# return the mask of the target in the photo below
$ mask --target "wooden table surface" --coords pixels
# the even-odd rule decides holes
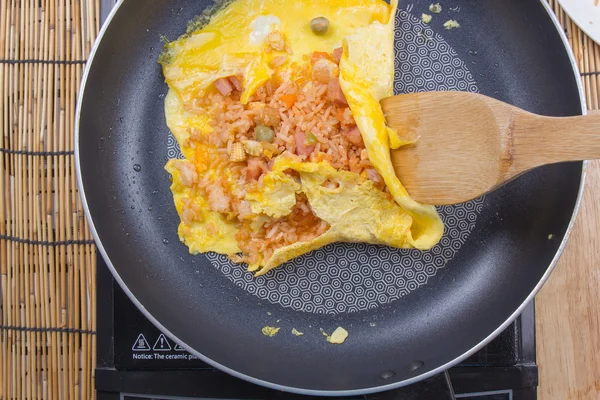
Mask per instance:
[[[537,360],[539,367],[539,400],[587,399],[594,400],[600,399],[600,160],[588,163],[586,186],[579,214],[564,252],[554,271],[536,298]]]

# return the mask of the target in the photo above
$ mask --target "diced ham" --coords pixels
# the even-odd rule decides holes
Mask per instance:
[[[266,163],[260,158],[252,157],[248,160],[248,164],[245,170],[246,180],[250,181],[253,180],[258,180],[264,171],[268,170]]]
[[[337,120],[341,123],[345,120],[345,115],[344,117],[345,109],[347,108],[337,108],[336,115]]]
[[[313,151],[316,144],[310,145],[306,142],[307,138],[305,132],[300,132],[300,131],[295,133],[296,154],[300,156],[304,156],[308,157]]]
[[[216,80],[215,80],[214,84],[218,91],[224,96],[226,96],[230,94],[233,90],[233,86],[229,78],[221,78]]]
[[[347,140],[354,145],[360,147],[364,147],[364,143],[362,137],[362,136],[357,126],[355,126],[350,129],[344,132],[344,134]]]
[[[229,79],[231,83],[235,89],[236,90],[240,92],[242,91],[242,86],[240,80],[235,76],[230,76]]]
[[[339,79],[334,78],[329,81],[327,93],[328,100],[332,102],[338,106],[347,106],[348,104],[339,82]]]
[[[333,50],[333,58],[335,62],[339,64],[340,61],[343,53],[343,49],[344,48],[340,47]]]
[[[326,84],[330,82],[333,78],[337,78],[339,75],[339,68],[336,63],[325,58],[321,58],[314,63],[312,71],[312,77],[319,82]]]

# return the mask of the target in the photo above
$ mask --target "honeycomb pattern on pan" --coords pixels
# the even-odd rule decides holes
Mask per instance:
[[[394,45],[395,51],[395,77],[394,90],[395,94],[431,91],[448,91],[452,90],[478,92],[477,86],[470,72],[454,50],[440,35],[435,33],[431,28],[404,10],[399,10],[396,20],[395,41]]]
[[[482,208],[484,199],[480,198],[463,204],[438,208],[446,229],[441,241],[431,251],[405,250],[376,245],[340,243],[332,244],[297,258],[271,271],[265,276],[255,278],[241,266],[233,263],[224,255],[209,253],[205,255],[215,268],[236,285],[263,300],[299,311],[332,314],[364,311],[393,301],[408,294],[423,285],[453,258],[467,239]],[[477,86],[471,74],[455,52],[442,37],[406,11],[400,10],[396,18],[395,62],[396,66],[394,89],[395,93],[407,93],[421,91],[456,90],[477,92]],[[181,153],[173,137],[168,138],[168,158],[181,157]]]

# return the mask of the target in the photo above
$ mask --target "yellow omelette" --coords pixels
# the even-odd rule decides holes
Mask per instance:
[[[394,17],[398,1],[388,4],[381,0],[286,1],[282,0],[236,0],[213,15],[208,23],[166,46],[162,61],[164,75],[170,90],[164,103],[167,125],[179,143],[185,160],[168,160],[166,168],[172,175],[172,190],[176,208],[181,218],[178,235],[193,254],[211,251],[232,256],[243,253],[240,231],[244,229],[264,233],[266,221],[271,224],[299,213],[299,201],[306,201],[314,218],[325,223],[328,230],[310,240],[287,242],[265,256],[254,256],[248,267],[259,276],[293,258],[334,242],[365,242],[403,248],[429,249],[441,239],[444,227],[434,207],[420,204],[412,200],[394,173],[389,150],[410,143],[401,133],[388,128],[378,101],[392,94],[394,67]],[[215,87],[220,80],[239,77],[239,93],[235,92],[238,81],[228,81],[233,88],[236,103],[246,112],[266,83],[286,72],[291,79],[303,80],[302,73],[314,67],[308,61],[312,54],[330,53],[340,46],[343,50],[334,72],[360,134],[369,161],[382,179],[386,188],[384,192],[362,174],[335,168],[326,160],[307,157],[300,151],[274,151],[263,142],[261,157],[268,162],[256,184],[243,183],[239,171],[246,171],[255,153],[247,147],[242,160],[215,167],[214,159],[224,152],[231,154],[239,133],[225,144],[214,144],[215,122],[210,113],[199,111],[198,100],[217,92]],[[244,205],[243,215],[237,208],[224,204],[222,209],[215,206],[222,187],[225,193],[235,193]],[[309,22],[316,17],[325,18],[330,22],[326,34],[315,34]],[[280,35],[285,47],[269,47],[264,45],[274,32]],[[274,123],[272,133],[283,137],[281,124]],[[303,142],[304,147],[315,146],[314,141]],[[285,62],[275,67],[276,61],[284,58]]]

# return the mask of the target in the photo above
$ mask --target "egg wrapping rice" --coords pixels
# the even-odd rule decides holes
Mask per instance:
[[[410,199],[391,169],[388,149],[408,143],[386,126],[377,100],[391,93],[393,62],[386,58],[393,43],[393,17],[397,3],[389,5],[380,0],[354,0],[322,5],[310,2],[300,12],[317,15],[346,13],[337,26],[333,14],[330,19],[337,34],[316,38],[307,35],[295,17],[287,15],[283,0],[238,0],[220,13],[203,29],[167,46],[170,60],[162,64],[170,89],[165,106],[167,123],[180,144],[185,160],[169,160],[165,168],[172,174],[172,191],[181,222],[177,233],[192,253],[214,251],[229,255],[233,261],[248,264],[248,269],[260,275],[292,258],[336,241],[362,241],[399,247],[429,248],[439,240],[444,228],[434,208],[420,205]],[[213,33],[231,24],[231,16],[237,16],[247,45],[254,54],[220,54],[229,41]],[[242,10],[261,9],[270,16],[259,15],[265,20],[282,22],[258,46],[248,40],[255,15]],[[379,67],[380,71],[368,71],[370,57],[370,66]],[[230,32],[232,43],[241,40]],[[295,25],[300,32],[284,30]]]
[[[384,181],[370,163],[364,143],[352,144],[343,133],[356,126],[348,106],[337,106],[327,99],[328,85],[312,79],[308,68],[293,83],[287,74],[268,80],[251,98],[248,104],[241,104],[239,91],[225,96],[216,92],[196,101],[192,111],[210,117],[212,132],[208,135],[203,135],[197,130],[191,130],[190,135],[197,145],[205,145],[205,157],[209,160],[208,170],[212,172],[203,176],[197,184],[208,198],[209,206],[213,211],[231,214],[241,222],[240,229],[235,236],[243,256],[232,256],[232,260],[254,264],[269,259],[275,249],[300,241],[309,241],[322,234],[329,228],[328,224],[314,215],[304,195],[296,193],[294,210],[289,214],[279,218],[264,218],[264,225],[254,230],[255,220],[249,218],[249,204],[244,199],[248,192],[262,189],[264,173],[270,169],[272,157],[286,152],[297,153],[295,135],[310,132],[317,138],[312,153],[301,159],[312,162],[327,161],[333,168],[351,171],[374,181],[379,190],[387,191]],[[247,165],[230,161],[230,151],[232,143],[254,140],[254,128],[266,119],[263,115],[265,106],[277,112],[270,116],[281,121],[273,126],[275,133],[271,154],[263,152],[259,157],[253,157],[251,162],[259,168],[261,173],[258,179],[253,179]],[[235,190],[227,182],[229,174],[242,189]],[[292,95],[296,99],[291,107],[282,99]]]

